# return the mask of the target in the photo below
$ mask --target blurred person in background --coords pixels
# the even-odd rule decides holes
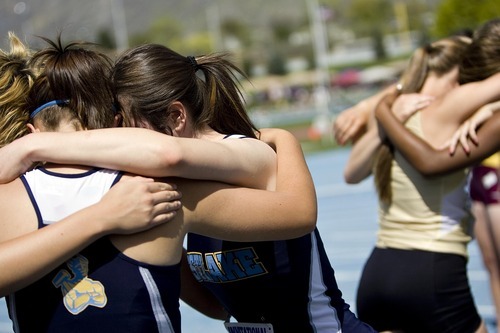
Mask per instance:
[[[376,247],[365,265],[358,289],[357,306],[359,317],[380,331],[429,332],[484,332],[484,326],[478,314],[469,288],[466,271],[467,245],[471,238],[469,233],[470,215],[467,210],[467,195],[463,190],[467,177],[466,169],[428,180],[413,169],[384,139],[383,134],[373,125],[354,145],[344,173],[347,182],[356,183],[370,175],[373,166],[376,188],[379,195],[380,225]],[[422,101],[417,99],[415,107],[403,108],[399,105],[394,107],[400,118],[405,119],[416,109],[422,109],[410,117],[406,125],[436,144],[448,138],[465,118],[466,114],[441,112],[438,108],[443,98],[458,85],[458,66],[470,42],[465,37],[449,37],[420,48],[416,50],[400,82],[402,94],[419,93],[432,98]],[[456,290],[450,293],[449,288]]]

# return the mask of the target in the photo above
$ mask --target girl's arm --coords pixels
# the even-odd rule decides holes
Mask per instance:
[[[458,144],[460,144],[466,153],[470,153],[469,139],[473,143],[477,145],[478,141],[477,135],[476,131],[485,121],[492,117],[494,113],[500,111],[500,100],[492,103],[487,104],[482,107],[471,116],[467,121],[463,123],[450,140],[448,144],[450,153],[453,155]]]
[[[295,238],[311,232],[316,227],[317,211],[317,205],[314,184],[302,152],[300,144],[292,134],[284,130],[272,129],[274,130],[262,130],[262,139],[267,142],[275,142],[277,151],[278,161],[277,184],[276,191],[268,191],[244,188],[231,187],[225,184],[206,182],[196,184],[196,194],[183,197],[183,205],[191,211],[195,216],[189,220],[196,221],[188,226],[190,231],[222,239],[235,241],[278,240]]]
[[[214,295],[198,281],[197,281],[192,273],[186,258],[186,251],[184,248],[181,261],[181,285],[180,298],[187,304],[201,313],[213,319],[224,320],[228,318],[228,313]]]
[[[311,232],[315,228],[317,216],[317,208],[316,197],[313,180],[306,163],[300,144],[292,134],[284,130],[276,129],[261,129],[261,139],[275,149],[277,153],[277,187],[275,192],[240,188],[233,188],[226,185],[207,182],[195,184],[197,196],[192,196],[183,199],[184,206],[192,207],[193,212],[199,214],[196,218],[196,223],[190,225],[190,230],[204,235],[236,241],[256,241],[289,239],[299,237]],[[227,313],[214,296],[198,282],[194,278],[184,258],[182,264],[183,283],[181,290],[181,299],[197,310],[212,318],[223,320],[227,318]]]
[[[450,126],[454,129],[453,132],[475,112],[482,106],[500,99],[500,89],[497,88],[500,86],[500,72],[481,81],[464,84],[453,89],[440,100],[430,106],[433,110],[428,112],[433,113],[433,121],[439,126],[445,127]]]
[[[447,150],[436,150],[423,140],[410,131],[395,117],[391,111],[391,101],[390,97],[383,100],[376,109],[376,117],[393,144],[418,171],[425,175],[430,176],[445,173],[463,168],[479,162],[494,153],[500,149],[500,141],[498,135],[500,128],[500,113],[497,113],[480,128],[477,134],[479,145],[473,149],[468,154],[461,150],[457,150],[452,157]]]
[[[137,177],[135,180],[119,182],[97,203],[79,211],[58,222],[23,235],[19,235],[19,226],[26,225],[26,217],[15,203],[12,198],[26,196],[24,187],[19,180],[12,183],[0,186],[0,210],[2,214],[0,242],[0,266],[2,270],[0,277],[0,298],[34,282],[71,257],[82,249],[102,236],[113,233],[128,234],[148,229],[171,220],[175,215],[180,206],[179,198],[181,193],[172,190],[171,185]]]
[[[368,130],[353,146],[347,163],[344,170],[344,178],[347,183],[351,184],[355,184],[360,182],[366,178],[371,174],[375,157],[382,142],[385,138],[385,134],[378,128],[374,119],[374,115],[372,115],[372,119]],[[427,107],[433,101],[432,97],[420,94],[415,93],[400,95],[393,106],[393,108],[397,114],[399,119],[404,122],[415,112],[420,109]],[[396,96],[398,92],[394,90],[389,95]]]
[[[176,176],[197,179],[215,180],[248,187],[267,188],[270,175],[274,172],[275,162],[274,154],[270,148],[258,140],[248,138],[244,139],[230,139],[215,141],[170,136],[146,129],[138,128],[110,128],[66,133],[46,132],[33,133],[17,140],[0,150],[0,182],[4,183],[13,179],[28,169],[34,162],[45,161],[62,164],[72,164],[94,166],[125,171],[152,177]]]
[[[349,155],[349,158],[344,169],[344,180],[349,184],[356,184],[362,181],[371,175],[372,170],[375,157],[378,150],[384,139],[380,135],[377,127],[371,124],[367,132],[360,138],[354,144]]]
[[[396,90],[396,86],[394,83],[376,94],[364,99],[353,106],[341,112],[335,120],[333,125],[334,137],[338,144],[343,145],[352,140],[354,142],[362,136],[366,132],[369,120],[370,119],[375,108],[379,101],[384,97],[386,93],[390,93]]]

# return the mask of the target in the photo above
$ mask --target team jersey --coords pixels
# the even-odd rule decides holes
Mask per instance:
[[[443,253],[450,253],[467,256],[467,246],[472,238],[472,215],[470,211],[470,199],[466,190],[468,170],[464,169],[434,177],[425,177],[419,172],[396,150],[391,169],[391,187],[393,200],[388,204],[379,202],[379,222],[380,228],[378,232],[377,246],[381,248],[391,248],[407,250],[418,250]],[[404,125],[418,136],[423,137],[423,131],[421,125],[420,112],[416,112]]]
[[[126,256],[113,246],[109,238],[104,237],[89,246],[38,281],[8,296],[7,301],[15,332],[148,332],[180,332],[180,315],[179,304],[180,282],[180,265],[168,266],[155,266],[142,263]],[[77,174],[59,174],[40,168],[25,174],[22,179],[38,217],[39,228],[55,222],[76,211],[99,201],[112,185],[120,179],[121,173],[108,170],[93,170]]]
[[[314,332],[340,332],[345,303],[336,282],[333,269],[329,262],[317,228],[314,232],[296,239],[282,241],[250,242],[252,243],[223,241],[195,234],[188,234],[188,262],[195,278],[213,292],[227,310],[245,328],[235,329],[228,328],[229,332],[299,332],[303,333]],[[254,327],[249,323],[260,324]]]

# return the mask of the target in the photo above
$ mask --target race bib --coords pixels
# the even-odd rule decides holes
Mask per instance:
[[[229,333],[274,333],[273,327],[271,324],[259,323],[235,323],[225,322],[224,324],[226,328]]]

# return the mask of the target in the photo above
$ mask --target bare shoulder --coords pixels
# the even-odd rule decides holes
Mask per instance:
[[[246,153],[251,154],[255,156],[255,154],[263,154],[273,159],[275,154],[273,148],[267,143],[265,141],[254,138],[247,137],[241,136],[230,136],[225,139],[219,142],[226,146],[230,149],[235,149],[242,153]]]
[[[2,241],[13,238],[37,229],[37,219],[35,211],[25,187],[19,178],[9,183],[0,185],[0,211],[2,215],[2,219],[0,219],[0,241]]]
[[[12,205],[14,203],[18,202],[21,197],[28,197],[25,187],[19,177],[11,182],[4,184],[0,184],[0,205],[2,205],[2,208]]]

